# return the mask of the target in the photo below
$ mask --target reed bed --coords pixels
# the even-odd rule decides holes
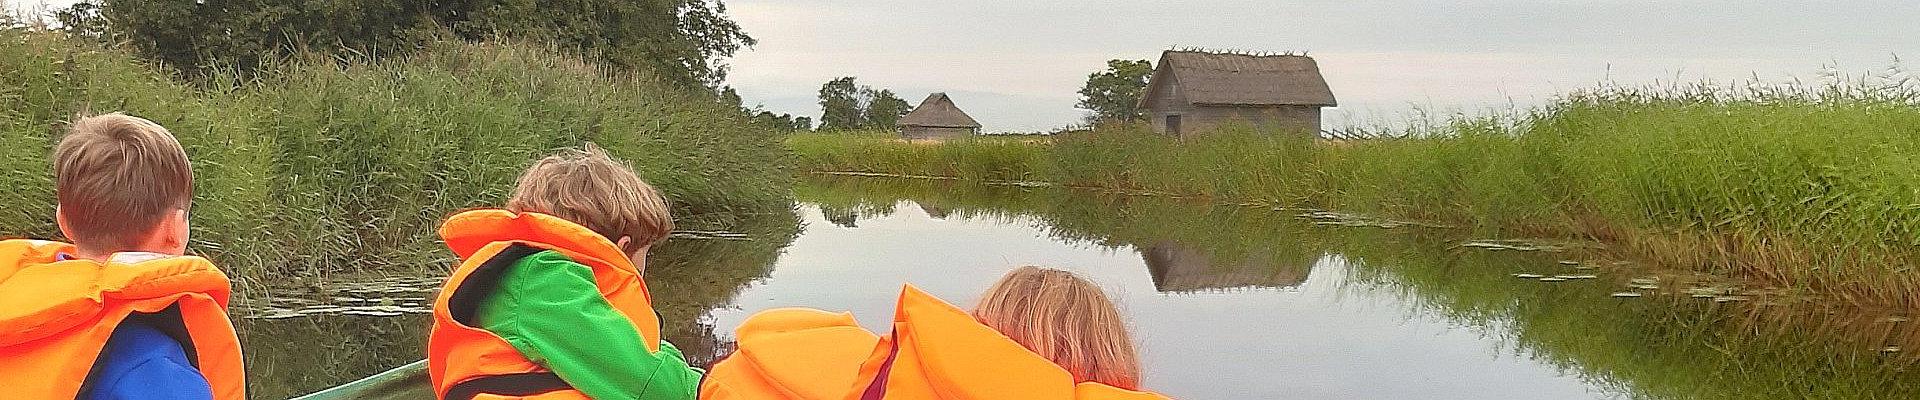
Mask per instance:
[[[1858,303],[1920,306],[1920,173],[1920,96],[1920,84],[1897,71],[1868,79],[1834,78],[1824,85],[1740,86],[1687,85],[1650,88],[1608,86],[1568,94],[1545,106],[1502,114],[1423,122],[1385,139],[1333,143],[1231,126],[1183,140],[1157,135],[1143,127],[1114,127],[1057,136],[1047,141],[954,140],[933,146],[901,142],[878,135],[800,135],[787,138],[804,170],[908,174],[994,181],[1045,181],[1063,185],[1208,198],[1221,202],[1338,210],[1467,226],[1482,235],[1572,237],[1601,240],[1623,252],[1671,266],[1746,278],[1778,287],[1811,291]]]
[[[752,126],[741,113],[703,93],[659,83],[644,74],[615,74],[534,44],[443,42],[404,60],[305,58],[287,61],[248,81],[215,76],[196,86],[176,81],[159,66],[146,64],[122,52],[25,29],[0,29],[0,150],[0,222],[0,233],[14,237],[55,237],[48,153],[65,122],[77,114],[121,111],[158,121],[178,136],[194,162],[197,180],[191,250],[212,259],[245,280],[301,279],[338,271],[444,268],[447,255],[437,244],[437,223],[452,211],[501,203],[521,168],[546,153],[591,141],[632,162],[641,175],[668,196],[681,225],[702,229],[728,229],[750,215],[784,213],[790,209],[790,157],[776,133]]]

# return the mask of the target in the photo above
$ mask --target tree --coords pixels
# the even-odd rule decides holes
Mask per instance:
[[[813,129],[813,121],[811,117],[803,116],[797,116],[793,118],[793,123],[792,127],[794,131],[809,131]]]
[[[444,38],[479,41],[501,37],[545,41],[591,60],[626,70],[648,72],[666,81],[711,88],[723,80],[728,69],[721,59],[756,42],[727,17],[722,0],[423,0],[285,1],[245,0],[89,0],[77,4],[65,15],[82,22],[80,35],[97,35],[109,42],[126,42],[138,54],[174,67],[191,77],[208,68],[235,68],[248,72],[300,50],[374,57],[407,54],[427,42]],[[97,12],[98,20],[85,19]]]
[[[1084,87],[1078,92],[1082,97],[1076,107],[1094,112],[1089,118],[1089,122],[1115,121],[1132,121],[1144,119],[1144,114],[1138,107],[1153,71],[1151,63],[1146,60],[1122,60],[1116,59],[1108,61],[1106,71],[1090,74]]]
[[[892,92],[886,89],[875,91],[871,88],[863,88],[863,94],[869,99],[865,113],[866,127],[877,129],[895,129],[900,118],[912,110],[912,106],[905,100],[898,97]]]
[[[55,10],[52,14],[55,20],[59,22],[62,30],[74,36],[84,38],[97,40],[108,36],[106,19],[101,15],[98,5],[84,2],[73,4],[66,8]]]
[[[865,129],[893,129],[900,118],[912,110],[912,106],[888,89],[876,89],[870,86],[859,85],[854,77],[841,77],[823,84],[819,94],[819,103],[822,108],[820,131],[839,131]]]
[[[865,125],[865,104],[862,103],[860,86],[856,82],[854,77],[843,77],[824,83],[819,92],[819,100],[822,110],[820,130],[826,131],[859,129]]]

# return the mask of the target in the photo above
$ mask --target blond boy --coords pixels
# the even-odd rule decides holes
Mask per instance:
[[[484,394],[518,396],[568,391],[596,399],[694,399],[701,372],[688,366],[679,350],[659,338],[659,324],[642,277],[648,248],[666,238],[673,225],[665,199],[624,165],[593,145],[541,159],[523,173],[504,209],[482,209],[455,214],[440,229],[449,248],[462,259],[435,302],[435,325],[429,341],[429,370],[440,399],[465,399]]]

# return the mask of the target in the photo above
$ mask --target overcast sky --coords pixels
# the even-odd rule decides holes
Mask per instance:
[[[1079,86],[1109,58],[1156,59],[1160,51],[1173,46],[1309,52],[1317,60],[1342,106],[1329,113],[1329,126],[1405,118],[1414,108],[1473,111],[1537,103],[1553,95],[1608,80],[1631,84],[1700,80],[1733,81],[1757,76],[1771,82],[1818,79],[1824,65],[1855,74],[1883,70],[1899,55],[1920,57],[1920,0],[1807,1],[1769,0],[1650,1],[1486,0],[1424,1],[1315,0],[1099,1],[971,0],[730,0],[727,9],[760,44],[737,55],[729,81],[748,102],[779,112],[818,116],[815,94],[821,84],[837,76],[857,76],[862,84],[892,89],[915,104],[930,92],[944,91],[991,131],[1039,131],[1076,122],[1085,112],[1073,108]]]
[[[1275,0],[1146,1],[910,0],[729,0],[729,11],[761,44],[737,57],[730,81],[748,101],[781,112],[818,115],[814,96],[820,84],[836,76],[857,76],[863,84],[891,88],[916,103],[929,92],[944,91],[992,131],[1042,130],[1075,122],[1085,113],[1072,107],[1087,76],[1112,58],[1153,59],[1171,45],[1275,51],[1306,50],[1317,60],[1342,106],[1330,114],[1329,125],[1404,118],[1414,107],[1475,112],[1510,104],[1533,105],[1557,93],[1590,86],[1607,79],[1625,83],[1744,79],[1757,75],[1764,80],[1817,79],[1824,64],[1859,73],[1885,69],[1897,55],[1920,55],[1920,0],[1825,1],[1653,1],[1459,0],[1455,1]]]

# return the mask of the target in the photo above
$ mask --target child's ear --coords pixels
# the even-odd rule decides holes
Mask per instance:
[[[187,209],[176,209],[168,217],[164,218],[151,237],[152,242],[162,253],[172,255],[184,255],[188,242],[190,229]]]
[[[61,206],[56,206],[56,223],[61,233],[69,242],[73,241],[73,235],[72,231],[69,227],[68,221],[64,214],[64,210]]]
[[[634,249],[629,249],[633,241],[631,236],[623,236],[616,241],[616,245],[621,251],[626,252],[628,257],[639,273],[644,273],[646,266],[645,258],[651,245],[641,246]]]

